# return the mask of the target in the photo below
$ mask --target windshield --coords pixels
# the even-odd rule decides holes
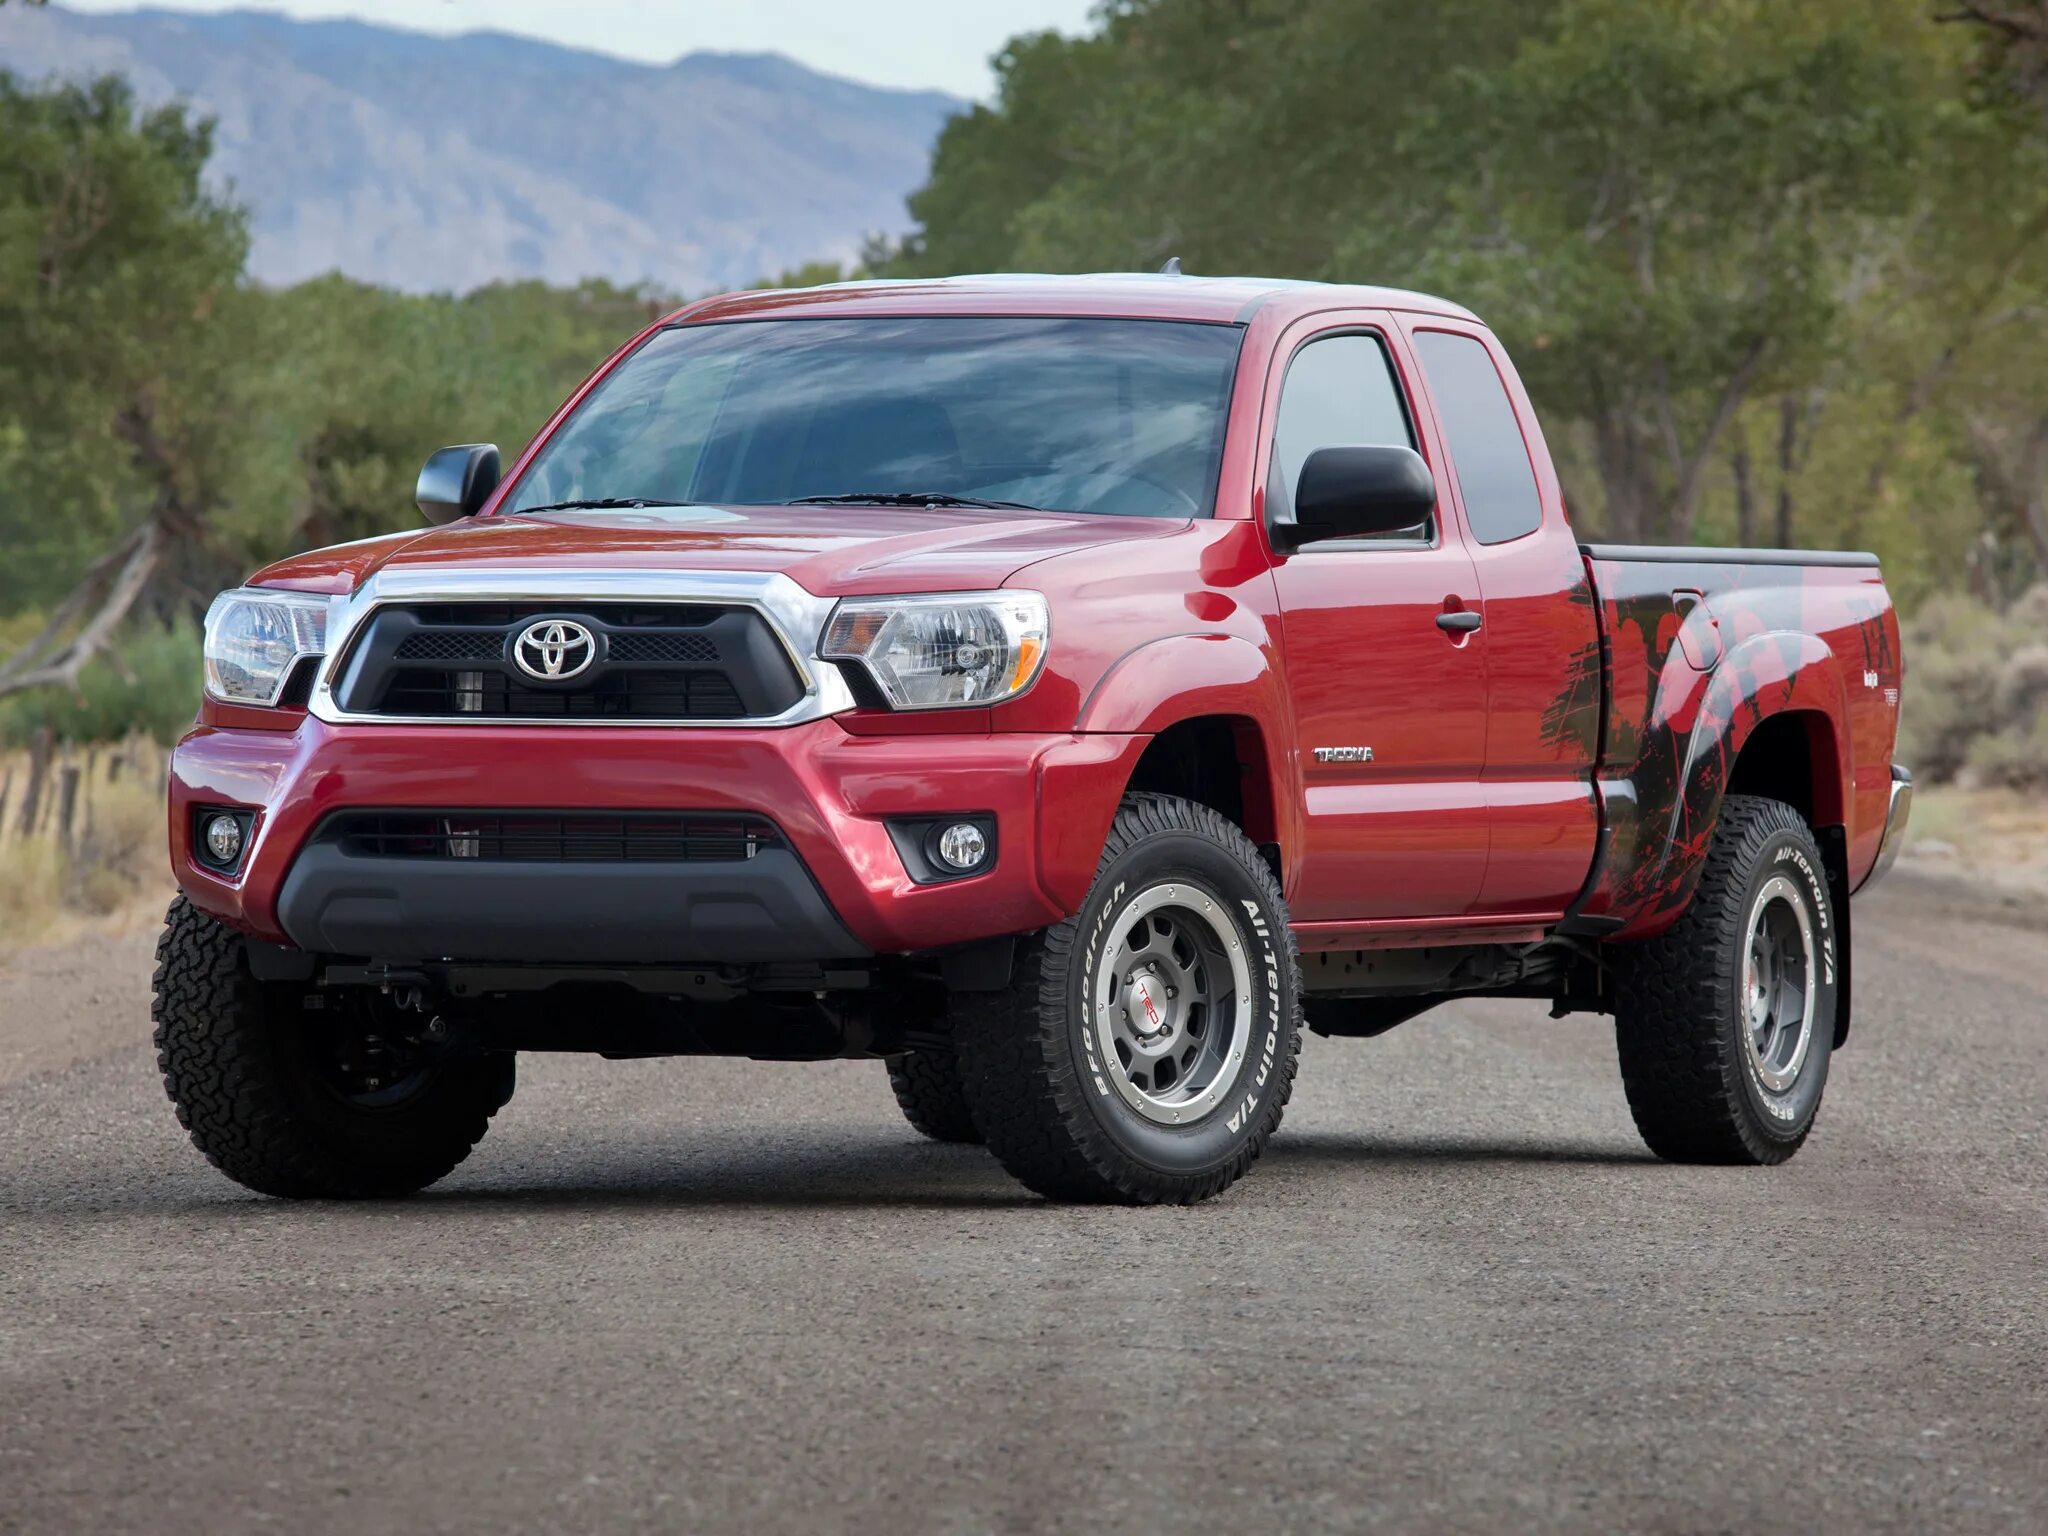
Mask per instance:
[[[623,501],[786,505],[803,498],[879,495],[1003,502],[1065,511],[1181,518],[1207,516],[1212,511],[1240,330],[1236,326],[1115,319],[880,317],[836,320],[777,320],[676,327],[657,333],[615,369],[560,428],[521,479],[508,510],[514,513],[562,503]]]

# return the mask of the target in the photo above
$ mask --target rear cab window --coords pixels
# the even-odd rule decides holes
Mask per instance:
[[[1507,389],[1485,344],[1468,334],[1418,329],[1412,338],[1428,380],[1437,419],[1441,421],[1471,536],[1480,544],[1503,543],[1537,531],[1542,521],[1541,499],[1528,447]]]

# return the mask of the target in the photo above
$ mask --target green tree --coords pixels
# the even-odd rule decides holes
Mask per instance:
[[[1496,65],[1543,26],[1555,0],[1348,0],[1127,0],[1106,8],[1100,32],[1071,40],[1049,33],[1015,38],[997,59],[998,102],[951,120],[938,143],[930,180],[910,201],[919,228],[896,256],[893,269],[922,276],[973,270],[1149,270],[1177,254],[1191,271],[1260,271],[1300,277],[1340,277],[1339,248],[1366,218],[1406,222],[1420,194],[1418,165],[1395,149],[1402,128],[1455,70]]]
[[[0,536],[10,553],[0,572],[0,612],[55,600],[47,629],[0,667],[0,691],[75,677],[158,575],[186,564],[205,543],[204,515],[234,471],[235,371],[249,317],[236,284],[247,251],[243,218],[202,186],[211,128],[176,107],[141,113],[120,80],[31,91],[0,74]]]
[[[1462,73],[1405,132],[1411,154],[1434,165],[1441,195],[1401,230],[1369,221],[1344,254],[1353,270],[1385,269],[1428,234],[1417,280],[1472,302],[1513,346],[1532,391],[1556,416],[1582,426],[1607,527],[1623,539],[1687,540],[1723,436],[1754,393],[1813,379],[1836,341],[1843,292],[1864,230],[1904,208],[1915,128],[1909,64],[1867,5],[1700,3],[1695,0],[1570,0],[1546,36],[1525,43],[1504,67]]]
[[[296,547],[370,536],[404,527],[413,519],[413,484],[426,455],[448,441],[497,441],[508,463],[577,382],[618,343],[671,305],[666,299],[595,282],[565,291],[536,283],[494,285],[464,296],[402,294],[331,276],[275,294],[257,294],[263,338],[250,365],[257,405],[243,425],[264,481],[215,515],[217,530],[247,563]]]

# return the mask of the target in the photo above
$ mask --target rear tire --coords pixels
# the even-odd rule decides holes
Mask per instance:
[[[1758,1165],[1782,1163],[1801,1147],[1816,1117],[1828,1071],[1835,1026],[1837,928],[1820,851],[1805,821],[1788,804],[1760,797],[1727,796],[1697,889],[1677,925],[1644,943],[1615,946],[1617,1046],[1625,1089],[1639,1131],[1650,1148],[1667,1161]]]
[[[166,1090],[195,1146],[222,1172],[252,1190],[281,1197],[357,1199],[406,1195],[437,1181],[465,1159],[514,1089],[514,1060],[509,1053],[428,1058],[395,1054],[397,1029],[425,1024],[416,1016],[374,1022],[384,1035],[356,1031],[351,1006],[384,1007],[381,996],[359,988],[323,995],[294,984],[259,982],[249,973],[240,937],[180,897],[172,904],[158,945],[154,989],[155,1044]],[[344,1053],[369,1049],[369,1067]]]
[[[915,1052],[886,1057],[889,1083],[906,1121],[921,1134],[941,1143],[978,1144],[983,1140],[962,1090],[957,1060],[950,1053]]]
[[[1201,1201],[1222,1191],[1248,1171],[1279,1124],[1291,1089],[1299,1047],[1300,985],[1298,960],[1279,883],[1244,832],[1206,806],[1157,794],[1127,795],[1113,823],[1093,884],[1079,913],[1021,945],[1011,985],[1005,992],[956,997],[950,1011],[964,1095],[991,1151],[1016,1178],[1050,1199],[1138,1204]]]

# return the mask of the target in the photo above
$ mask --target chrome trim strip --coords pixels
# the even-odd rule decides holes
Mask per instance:
[[[328,650],[307,703],[310,714],[328,723],[377,725],[544,726],[719,729],[780,727],[819,719],[853,708],[855,701],[838,667],[817,657],[817,645],[836,599],[817,597],[780,572],[680,572],[629,570],[545,572],[515,567],[453,570],[387,570],[372,576],[329,617]],[[333,694],[334,667],[377,608],[403,602],[647,602],[754,608],[764,616],[789,655],[805,688],[803,698],[776,716],[729,719],[597,718],[362,714],[342,710]]]
[[[1909,771],[1895,763],[1892,770],[1893,779],[1885,827],[1878,853],[1869,872],[1853,894],[1859,894],[1880,880],[1894,865],[1903,846],[1913,800],[1913,784]]]

